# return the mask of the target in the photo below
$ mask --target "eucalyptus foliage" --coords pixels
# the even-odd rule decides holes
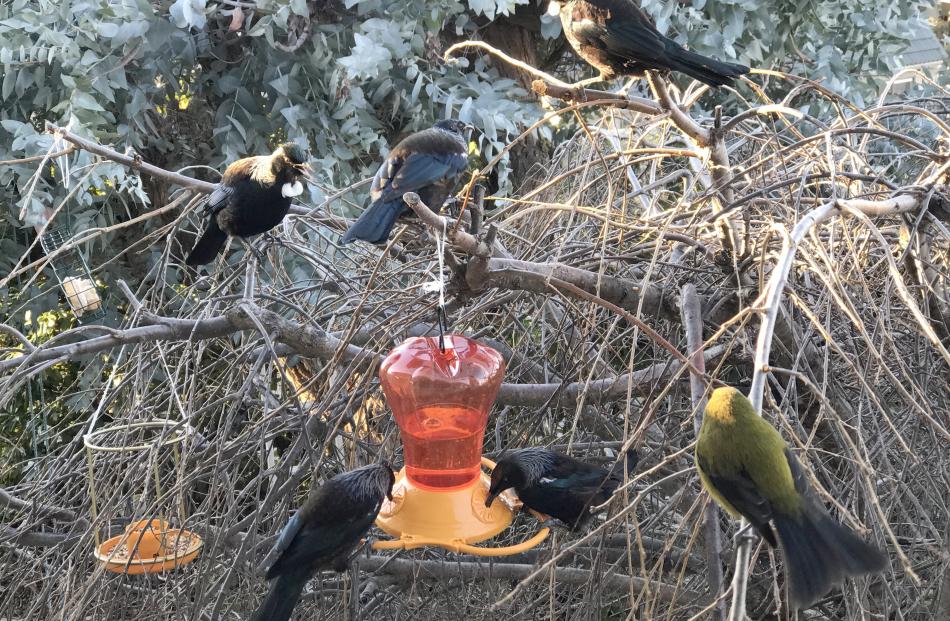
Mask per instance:
[[[456,114],[485,130],[480,147],[489,155],[542,113],[532,98],[484,60],[447,67],[439,58],[446,39],[471,36],[483,21],[507,15],[529,0],[345,0],[341,3],[309,3],[304,0],[255,0],[253,11],[209,0],[176,0],[172,3],[141,0],[13,0],[0,4],[0,62],[3,66],[0,159],[44,151],[51,139],[41,134],[45,120],[67,125],[95,139],[158,154],[168,168],[207,163],[214,168],[245,154],[265,152],[284,134],[310,143],[324,184],[340,188],[365,175],[396,132],[415,130],[441,115]],[[734,0],[675,2],[643,0],[641,5],[656,18],[658,27],[698,50],[760,66],[777,66],[825,79],[831,89],[849,89],[886,70],[923,3],[880,0]],[[138,203],[149,198],[118,166],[100,166],[86,181],[99,190],[116,188]],[[10,206],[22,199],[30,165],[0,170],[0,179]],[[42,207],[64,193],[52,179],[33,191],[26,224],[36,223]],[[82,226],[104,216],[102,194],[79,194],[75,204],[96,207],[99,215],[80,217]],[[293,52],[285,51],[305,20],[310,20],[308,40]],[[545,16],[539,36],[560,36],[558,20]],[[90,162],[88,156],[77,155],[72,170],[79,171]]]

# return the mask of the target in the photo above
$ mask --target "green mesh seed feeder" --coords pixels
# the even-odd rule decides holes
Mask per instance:
[[[75,317],[82,324],[94,323],[103,319],[106,315],[100,292],[84,258],[76,246],[62,251],[59,255],[52,258],[50,262],[57,280]],[[72,236],[67,226],[49,226],[40,239],[42,248],[48,256],[64,246]]]

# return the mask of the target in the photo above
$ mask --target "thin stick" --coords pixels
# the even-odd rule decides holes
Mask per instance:
[[[712,596],[716,602],[712,618],[719,620],[724,619],[726,614],[725,601],[722,597],[723,577],[720,554],[721,548],[718,506],[707,498],[703,512],[703,524],[707,582]],[[687,348],[691,362],[696,369],[705,374],[705,362],[703,354],[702,313],[701,304],[694,284],[688,283],[681,288],[681,310],[683,323],[687,337]],[[706,386],[695,373],[689,376],[691,401],[694,413],[693,422],[694,433],[698,437],[706,402]]]

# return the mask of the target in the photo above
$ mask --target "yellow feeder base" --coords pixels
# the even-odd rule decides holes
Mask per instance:
[[[109,539],[98,546],[93,553],[109,572],[127,574],[158,573],[173,570],[190,563],[197,557],[203,542],[197,534],[184,530],[170,528],[164,520],[140,520],[129,525],[124,534]]]
[[[506,556],[526,551],[541,543],[549,534],[549,528],[542,528],[534,537],[518,545],[493,548],[470,545],[491,538],[503,531],[512,523],[514,512],[522,505],[510,491],[503,492],[490,507],[484,507],[491,479],[483,472],[469,487],[450,491],[432,491],[414,486],[405,476],[405,468],[397,474],[393,490],[393,501],[384,501],[376,522],[381,529],[397,539],[377,541],[372,545],[376,550],[410,549],[426,546],[438,546],[453,552],[485,556]],[[483,465],[493,468],[494,463],[483,457]]]

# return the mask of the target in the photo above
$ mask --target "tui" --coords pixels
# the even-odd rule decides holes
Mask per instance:
[[[489,492],[484,505],[489,506],[500,493],[514,487],[522,503],[529,508],[558,520],[573,530],[584,524],[590,517],[590,507],[602,504],[608,500],[623,481],[623,469],[625,465],[630,473],[636,468],[637,456],[635,450],[628,451],[626,459],[620,462],[610,471],[575,459],[545,448],[533,447],[513,451],[498,461],[492,472]]]
[[[390,499],[395,478],[393,471],[387,464],[373,464],[334,476],[309,496],[283,529],[274,548],[281,554],[266,573],[266,578],[273,581],[268,596],[248,621],[288,621],[306,583],[319,568],[331,568],[338,572],[346,571],[351,554],[376,518],[385,496]]]
[[[409,212],[402,198],[405,192],[416,192],[427,206],[437,211],[441,209],[445,200],[453,190],[457,179],[468,166],[466,131],[470,126],[456,120],[441,120],[430,128],[411,134],[396,145],[376,173],[370,189],[371,204],[347,230],[342,237],[342,244],[358,239],[374,244],[386,243],[398,217]]]
[[[646,70],[679,71],[712,87],[731,85],[735,78],[749,72],[749,68],[739,64],[718,61],[687,50],[672,40],[659,33],[649,17],[631,0],[554,0],[548,8],[552,14],[557,7],[566,39],[578,54],[601,73],[600,79],[607,80],[623,75],[640,75]]]
[[[288,212],[293,197],[302,193],[303,185],[299,179],[309,167],[306,151],[295,143],[283,143],[270,156],[257,156],[240,159],[227,167],[220,182],[209,198],[203,210],[208,217],[207,225],[204,232],[186,259],[187,265],[196,266],[211,262],[222,249],[228,236],[245,238],[266,232],[278,225]]]

